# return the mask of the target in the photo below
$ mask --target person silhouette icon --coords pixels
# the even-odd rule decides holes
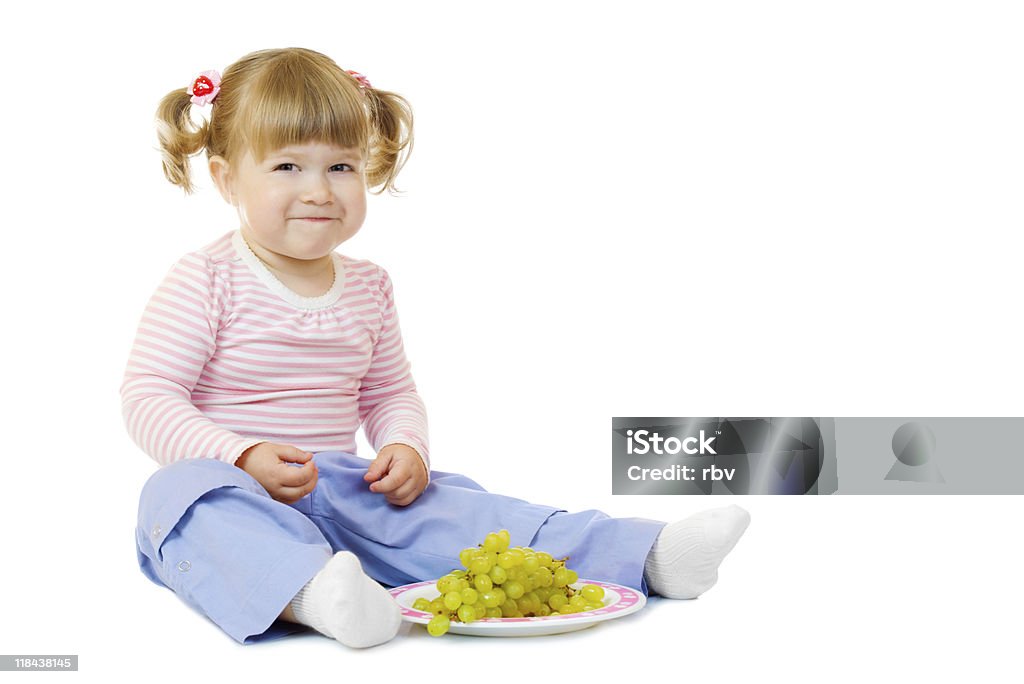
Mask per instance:
[[[897,460],[884,479],[902,481],[921,482],[946,483],[938,468],[931,460],[936,444],[935,436],[927,425],[917,422],[907,422],[900,426],[892,436],[892,450]]]

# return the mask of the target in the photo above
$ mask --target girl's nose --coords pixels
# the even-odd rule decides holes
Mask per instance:
[[[320,204],[328,203],[331,199],[331,194],[330,185],[326,177],[319,175],[312,175],[307,186],[304,189],[303,197],[304,201]]]

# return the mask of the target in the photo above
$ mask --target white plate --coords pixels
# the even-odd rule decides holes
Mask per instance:
[[[572,587],[576,588],[588,583],[602,587],[605,591],[602,609],[566,615],[560,614],[543,617],[515,618],[486,618],[467,624],[452,620],[448,633],[481,636],[536,636],[562,633],[585,629],[598,623],[631,614],[641,609],[647,601],[643,593],[625,586],[599,581],[581,579]],[[426,625],[434,615],[430,613],[412,609],[413,603],[420,597],[432,599],[439,595],[435,580],[416,583],[393,588],[389,591],[402,608],[403,619],[410,622]]]

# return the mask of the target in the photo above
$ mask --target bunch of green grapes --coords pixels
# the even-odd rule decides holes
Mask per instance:
[[[427,625],[428,632],[435,637],[448,632],[451,621],[469,623],[484,618],[542,617],[554,614],[571,614],[601,608],[605,590],[595,585],[585,585],[577,589],[572,587],[578,580],[578,574],[566,566],[567,558],[555,559],[549,554],[526,547],[510,547],[510,533],[505,529],[487,534],[483,544],[462,550],[459,559],[464,569],[454,570],[437,581],[438,596],[432,600],[420,597],[412,608],[435,615]]]

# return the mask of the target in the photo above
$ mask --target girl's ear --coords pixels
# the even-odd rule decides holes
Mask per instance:
[[[213,155],[209,161],[209,167],[212,178],[224,200],[230,204],[235,205],[235,196],[233,190],[233,180],[229,162],[224,158],[218,155]]]

